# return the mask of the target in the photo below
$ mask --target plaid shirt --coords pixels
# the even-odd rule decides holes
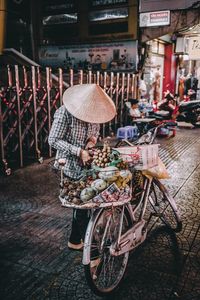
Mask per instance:
[[[64,168],[64,172],[66,176],[76,179],[79,178],[83,169],[83,165],[80,157],[80,153],[81,149],[85,149],[87,143],[89,138],[93,136],[98,137],[100,128],[100,124],[87,123],[76,118],[69,113],[66,109],[64,105],[63,105],[55,112],[54,119],[48,140],[50,146],[57,149],[56,158],[54,166],[59,169],[58,159],[62,158],[66,158],[66,163]]]

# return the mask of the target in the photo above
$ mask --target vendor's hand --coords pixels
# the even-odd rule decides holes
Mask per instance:
[[[96,143],[91,142],[93,141],[88,141],[88,143],[87,143],[85,148],[86,150],[89,149],[94,148],[96,144]]]
[[[81,150],[80,157],[82,159],[84,166],[91,158],[91,156],[90,156],[88,151],[86,150]]]
[[[88,141],[86,145],[85,149],[89,149],[94,148],[97,142],[97,138],[95,137],[91,137]]]

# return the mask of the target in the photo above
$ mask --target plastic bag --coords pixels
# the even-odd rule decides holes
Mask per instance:
[[[143,171],[142,170],[143,175],[147,176],[148,177],[150,176],[151,177],[159,179],[169,179],[170,177],[170,176],[164,164],[160,158],[158,158],[158,165],[156,166]]]

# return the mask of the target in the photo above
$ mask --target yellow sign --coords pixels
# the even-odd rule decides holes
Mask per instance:
[[[200,37],[190,37],[189,42],[188,51],[189,59],[192,60],[200,60]]]
[[[0,0],[0,54],[2,54],[4,48],[5,36],[5,30],[6,14],[6,1],[4,0]]]

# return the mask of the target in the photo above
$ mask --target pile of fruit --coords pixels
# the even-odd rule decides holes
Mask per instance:
[[[60,196],[63,198],[65,198],[70,202],[74,204],[81,204],[80,195],[82,190],[88,187],[89,187],[89,183],[88,185],[87,182],[83,181],[72,181],[68,179],[64,179],[63,186],[60,192]]]
[[[91,163],[92,167],[104,168],[110,166],[115,166],[121,170],[126,169],[128,169],[128,165],[127,162],[123,161],[120,155],[117,151],[112,150],[107,141],[105,144],[104,142],[103,148],[98,148],[94,149],[94,150]]]
[[[111,149],[108,143],[104,143],[104,145],[102,149],[94,149],[93,158],[92,164],[95,166],[103,168],[109,166],[109,165],[111,162],[110,153],[111,155]]]

